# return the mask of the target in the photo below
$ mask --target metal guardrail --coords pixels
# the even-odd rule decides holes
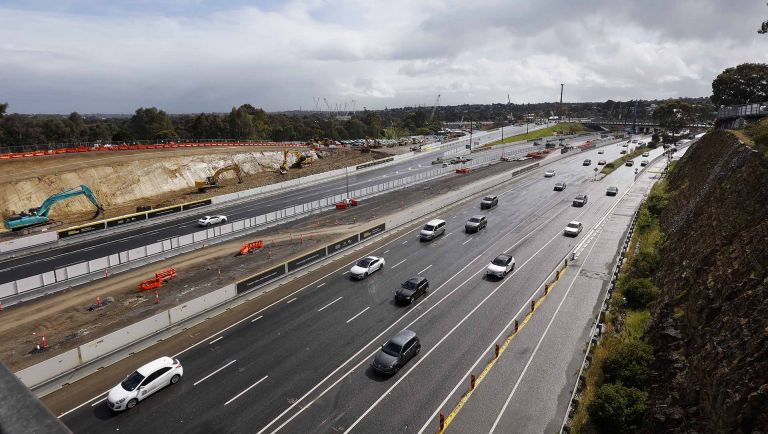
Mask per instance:
[[[751,118],[768,116],[768,102],[748,104],[737,106],[723,106],[718,109],[717,120],[720,121],[742,118]]]

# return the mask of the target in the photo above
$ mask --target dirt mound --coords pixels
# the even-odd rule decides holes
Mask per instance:
[[[105,213],[101,218],[122,215],[135,211],[137,205],[165,206],[247,189],[365,162],[380,157],[377,153],[362,154],[350,151],[303,151],[314,158],[314,162],[300,169],[290,169],[286,176],[274,172],[285,159],[281,150],[215,149],[168,152],[149,152],[139,155],[122,155],[118,156],[99,154],[74,155],[63,158],[42,158],[35,160],[2,162],[3,175],[0,184],[0,214],[5,218],[14,211],[26,210],[39,205],[48,197],[63,190],[83,184],[91,188],[105,208]],[[81,223],[92,218],[95,207],[82,196],[55,204],[49,217],[67,223]],[[223,187],[200,194],[194,188],[196,180],[203,180],[218,169],[234,163],[239,165],[243,172],[243,183],[238,184],[233,172],[223,174],[221,180]],[[292,165],[297,157],[289,154],[288,161]]]
[[[768,162],[762,154],[741,143],[728,132],[711,132],[690,148],[669,178],[669,190],[672,194],[661,223],[666,239],[661,248],[662,261],[656,280],[663,293],[655,309],[653,325],[649,334],[656,351],[656,367],[648,404],[651,414],[645,430],[655,432],[743,432],[766,431],[768,423],[768,348],[768,217]]]

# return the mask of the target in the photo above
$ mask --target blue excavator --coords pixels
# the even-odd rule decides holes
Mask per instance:
[[[90,188],[84,185],[78,187],[72,188],[53,195],[49,197],[38,207],[29,209],[29,212],[22,212],[19,214],[15,214],[6,219],[4,223],[7,229],[12,230],[16,230],[32,226],[42,225],[50,221],[48,215],[53,205],[58,202],[82,195],[86,197],[97,209],[94,219],[103,212],[103,208]]]

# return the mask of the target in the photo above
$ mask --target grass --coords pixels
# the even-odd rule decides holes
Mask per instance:
[[[552,126],[522,134],[504,138],[503,141],[499,140],[485,145],[487,147],[498,144],[514,142],[531,139],[536,139],[552,135],[555,133],[566,134],[572,134],[589,131],[584,125],[579,123],[559,123]]]
[[[619,167],[623,166],[628,160],[633,159],[639,156],[644,152],[647,152],[649,149],[645,147],[641,147],[637,146],[633,151],[628,153],[613,161],[605,165],[601,171],[604,175],[608,175],[614,171]]]

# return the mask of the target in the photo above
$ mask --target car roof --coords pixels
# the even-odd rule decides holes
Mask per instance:
[[[486,217],[483,215],[474,215],[469,218],[471,219],[482,219]]]
[[[575,225],[582,224],[578,221],[570,221],[569,224],[577,224]]]
[[[427,279],[423,276],[415,276],[410,278],[405,282],[412,282],[417,283],[421,281]]]
[[[441,219],[433,219],[427,222],[428,226],[429,225],[435,226],[439,224],[440,223],[445,223],[445,221]]]
[[[486,196],[482,199],[486,200],[484,199],[491,199],[491,200],[497,197],[495,196],[487,195],[489,196]]]
[[[169,357],[163,356],[138,368],[137,372],[145,377],[151,374],[161,368],[167,366],[171,365],[175,362]]]
[[[505,261],[510,259],[511,257],[511,255],[505,254],[499,254],[496,259],[501,259]]]
[[[416,336],[415,332],[408,330],[403,330],[388,340],[395,344],[397,344],[401,346],[405,345],[408,341]]]

